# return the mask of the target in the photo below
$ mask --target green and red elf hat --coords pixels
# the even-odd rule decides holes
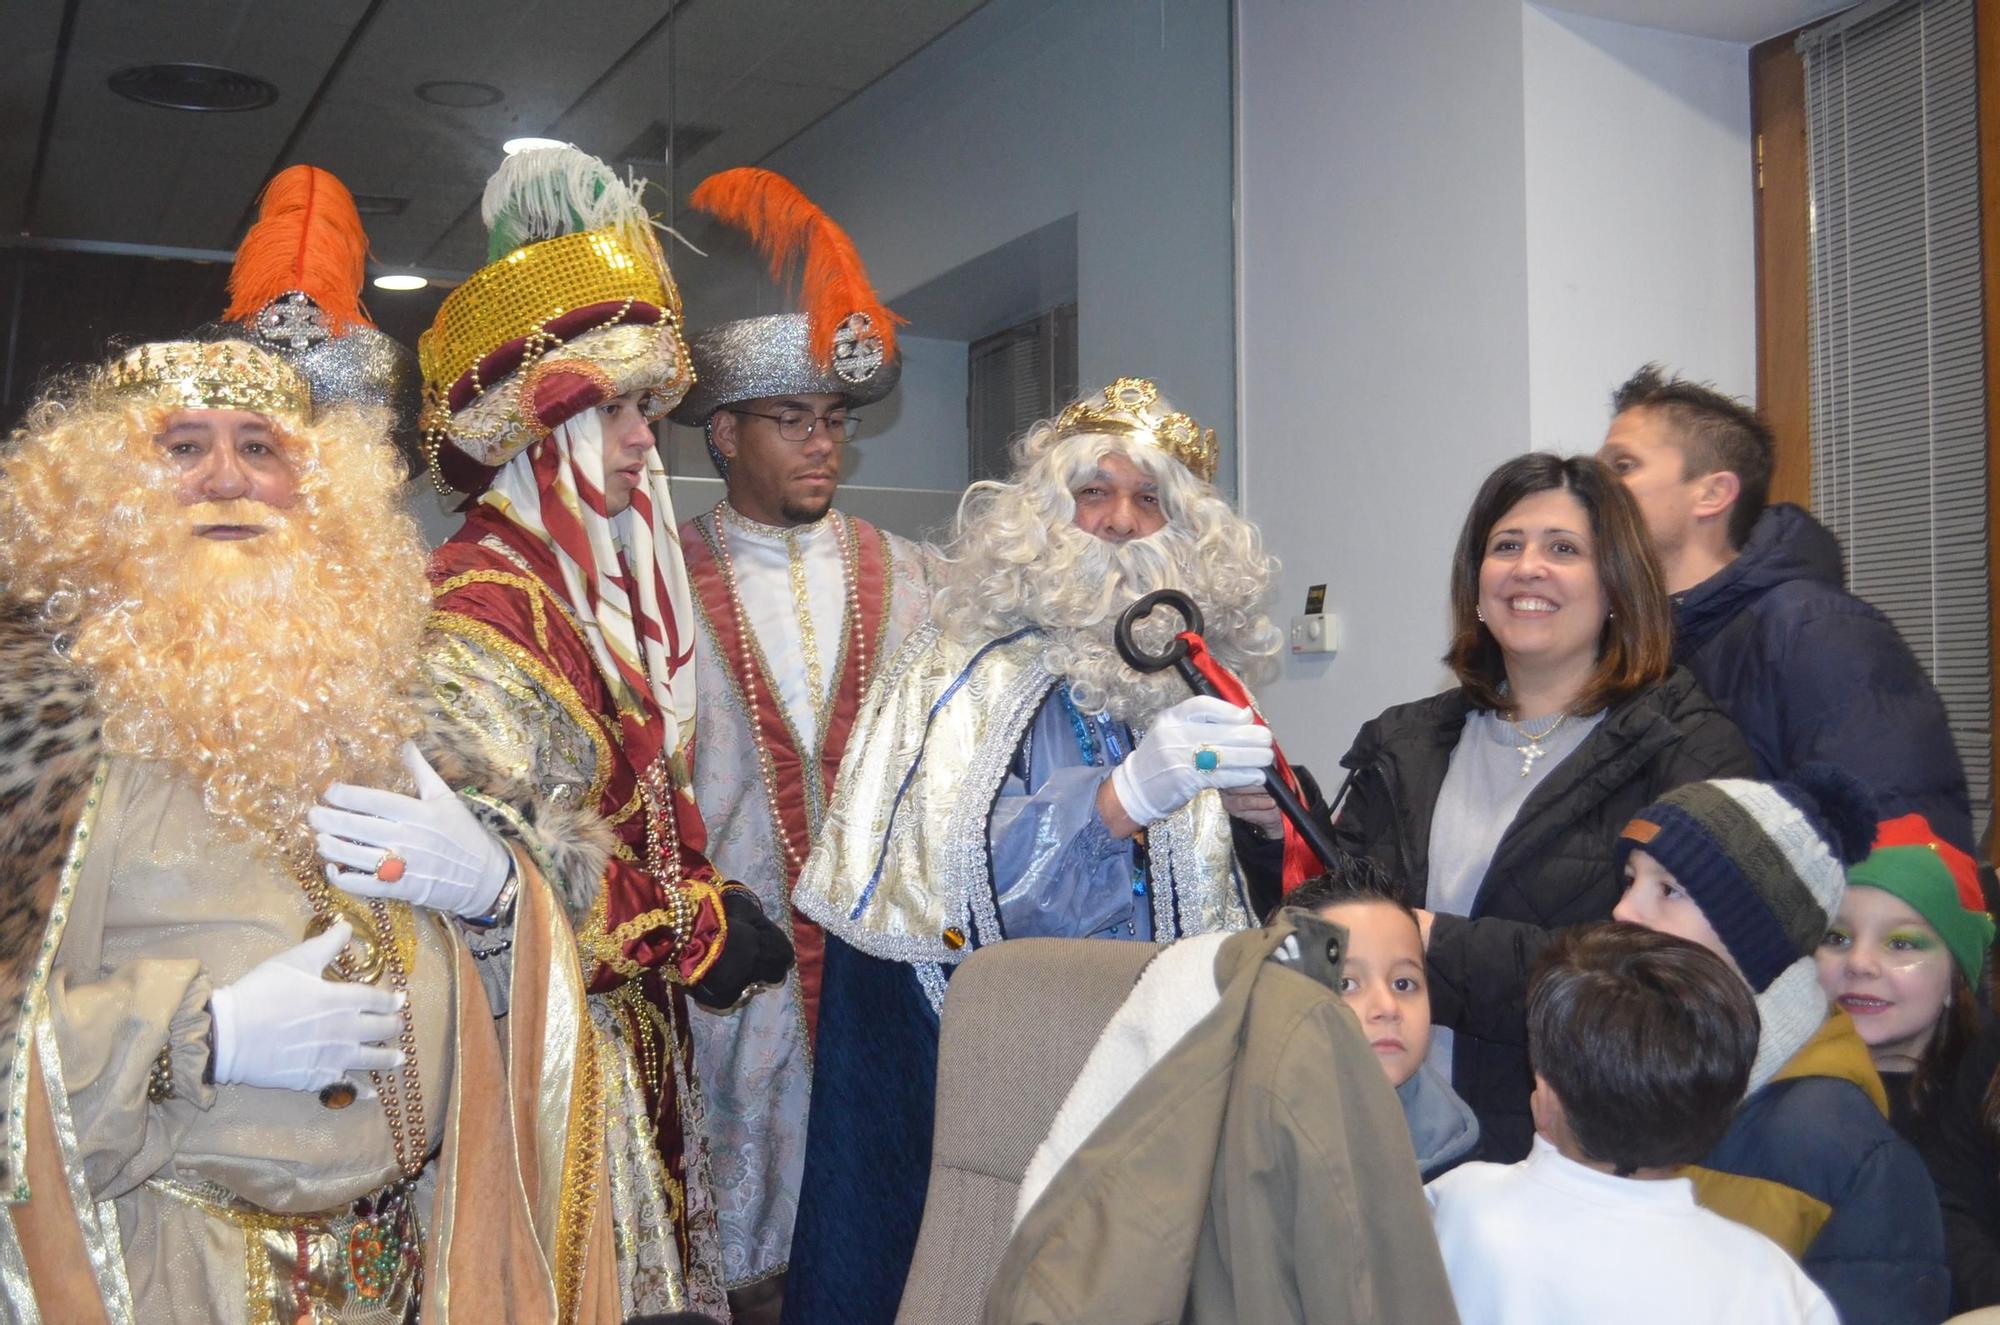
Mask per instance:
[[[1903,900],[1937,931],[1972,989],[1978,990],[1985,961],[1995,935],[1995,921],[1987,909],[1972,857],[1941,838],[1921,814],[1911,813],[1880,823],[1872,852],[1848,871],[1848,885],[1878,888]]]

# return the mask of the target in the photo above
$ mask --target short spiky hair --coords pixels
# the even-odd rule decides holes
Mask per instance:
[[[1714,954],[1683,939],[1615,921],[1563,930],[1542,954],[1530,983],[1526,1019],[1531,1063],[1560,1102],[1571,1131],[1587,1157],[1620,1173],[1697,1162],[1720,1141],[1743,1098],[1758,1045],[1761,1019],[1748,985]]]
[[[1658,363],[1647,363],[1616,390],[1612,398],[1614,416],[1636,408],[1656,409],[1675,431],[1682,452],[1684,477],[1693,478],[1724,471],[1736,474],[1740,493],[1729,515],[1728,534],[1732,547],[1741,549],[1766,504],[1774,465],[1774,440],[1768,425],[1751,407],[1704,384],[1666,374]]]
[[[1306,880],[1284,897],[1272,910],[1272,915],[1284,907],[1295,907],[1316,912],[1329,906],[1358,902],[1384,902],[1396,906],[1414,919],[1414,911],[1405,899],[1403,886],[1389,871],[1372,858],[1340,853],[1324,872]]]

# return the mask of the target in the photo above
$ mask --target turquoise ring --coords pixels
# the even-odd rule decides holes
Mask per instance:
[[[1211,747],[1204,745],[1197,750],[1194,757],[1194,764],[1197,769],[1204,772],[1213,772],[1219,767],[1220,761],[1218,752]]]

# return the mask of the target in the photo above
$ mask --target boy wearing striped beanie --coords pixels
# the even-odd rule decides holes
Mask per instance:
[[[1941,1222],[1932,1183],[1917,1153],[1889,1127],[1884,1088],[1848,1015],[1830,1008],[1817,982],[1814,954],[1841,902],[1847,866],[1868,854],[1875,826],[1872,798],[1849,776],[1825,765],[1808,765],[1785,784],[1719,779],[1680,787],[1640,812],[1622,832],[1616,855],[1627,885],[1613,918],[1690,939],[1723,957],[1752,987],[1761,1019],[1759,1046],[1744,1102],[1720,1144],[1690,1173],[1702,1204],[1763,1232],[1791,1252],[1833,1301],[1843,1320],[1888,1325],[1929,1325],[1947,1314],[1948,1284]]]

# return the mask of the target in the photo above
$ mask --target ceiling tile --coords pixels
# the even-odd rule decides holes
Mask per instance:
[[[685,190],[713,170],[759,160],[951,25],[981,0],[870,0],[869,5],[833,5],[820,0],[686,0],[669,30],[660,0],[427,0],[422,5],[338,0],[275,4],[267,0],[89,0],[80,7],[34,226],[37,235],[227,250],[278,155],[332,169],[354,192],[407,198],[401,214],[366,218],[376,259],[384,265],[469,270],[485,260],[477,200],[507,137],[548,134],[601,154],[615,153],[659,123],[699,125],[719,131],[689,159],[646,169],[647,176]],[[0,28],[10,39],[0,59],[0,198],[23,196],[62,9],[54,0],[0,0]],[[271,108],[238,114],[203,114],[144,107],[111,93],[105,79],[127,64],[190,60],[235,68],[273,81],[281,96]],[[491,106],[432,106],[415,95],[418,85],[446,80],[489,84],[501,94]],[[315,91],[364,15],[369,21],[302,125]]]
[[[56,47],[62,11],[60,6],[31,0],[0,0],[0,31],[8,35],[7,51],[0,58],[0,198],[8,201],[0,210],[0,226],[16,230],[22,225],[21,208],[26,201]]]
[[[233,244],[233,228],[247,200],[260,188],[268,165],[294,125],[365,5],[356,0],[296,7],[261,5],[252,0],[202,0],[167,6],[125,2],[81,7],[50,140],[50,162],[32,229],[39,235],[214,248]],[[200,62],[236,69],[271,81],[280,93],[273,106],[241,113],[186,112],[141,105],[111,91],[106,80],[121,67],[154,62]]]

